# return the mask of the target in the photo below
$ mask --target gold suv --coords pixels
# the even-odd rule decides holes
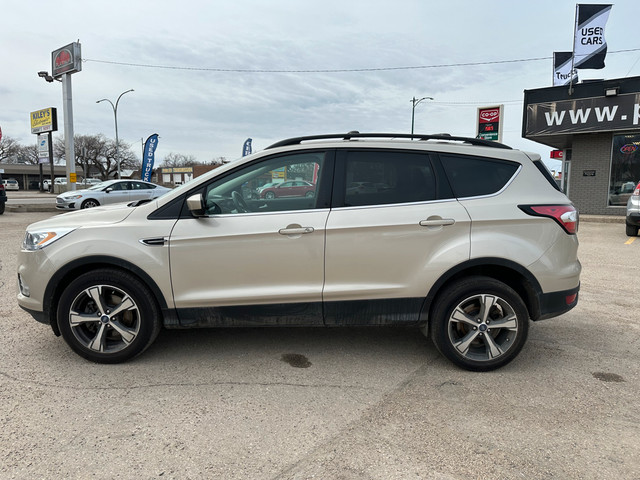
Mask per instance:
[[[495,369],[512,361],[523,347],[531,320],[538,320],[563,314],[577,304],[581,266],[577,258],[577,211],[555,183],[537,155],[524,153],[494,142],[445,135],[351,134],[321,135],[289,139],[201,176],[154,200],[85,210],[29,225],[18,260],[19,304],[39,321],[50,325],[81,356],[100,363],[122,362],[146,350],[162,328],[234,326],[352,326],[375,325],[415,326],[431,336],[440,352],[462,368],[479,371]],[[277,189],[278,184],[291,181],[313,186],[294,194],[270,198],[256,193],[265,185]]]

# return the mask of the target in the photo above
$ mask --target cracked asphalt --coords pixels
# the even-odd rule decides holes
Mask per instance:
[[[296,479],[640,479],[640,322],[637,305],[640,240],[628,243],[623,224],[583,223],[580,228],[580,257],[584,267],[579,307],[561,317],[533,324],[524,350],[514,362],[499,371],[481,374],[463,371],[448,363],[416,329],[233,329],[162,332],[152,347],[140,357],[126,364],[109,366],[92,364],[72,353],[65,343],[19,308],[16,301],[16,256],[27,224],[55,213],[5,213],[0,219],[0,479],[66,478],[71,479]]]

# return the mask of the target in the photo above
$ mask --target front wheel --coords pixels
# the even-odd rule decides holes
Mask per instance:
[[[432,338],[439,351],[456,365],[471,371],[489,371],[502,367],[511,361],[519,354],[527,338],[529,322],[528,310],[518,293],[504,283],[489,277],[474,276],[458,281],[447,288],[436,300],[430,320]]]
[[[89,360],[100,363],[117,363],[125,361],[143,352],[154,341],[160,330],[160,312],[147,287],[136,277],[127,272],[109,269],[102,269],[83,274],[69,284],[62,293],[57,311],[58,326],[63,337],[68,344],[76,353]]]
[[[93,199],[87,199],[89,200],[85,200],[81,205],[81,209],[91,208],[98,207],[100,204],[97,200]]]

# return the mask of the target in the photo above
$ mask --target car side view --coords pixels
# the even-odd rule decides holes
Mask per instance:
[[[414,327],[431,337],[438,350],[456,365],[472,371],[491,371],[514,360],[525,344],[530,322],[562,315],[577,305],[581,267],[577,257],[578,212],[558,187],[538,155],[522,152],[495,142],[445,135],[415,135],[349,132],[287,139],[201,176],[149,202],[102,206],[30,224],[18,258],[19,305],[37,320],[48,325],[81,356],[94,362],[115,363],[130,359],[150,347],[161,328],[288,326],[382,326]],[[254,195],[262,185],[302,182],[315,193],[279,196]]]
[[[86,189],[68,191],[57,196],[56,199],[56,208],[63,210],[74,210],[91,208],[103,205],[153,199],[158,197],[170,191],[171,189],[158,185],[152,183],[139,180],[111,180],[95,183]]]

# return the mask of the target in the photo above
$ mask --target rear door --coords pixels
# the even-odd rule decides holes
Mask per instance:
[[[341,151],[337,154],[334,190],[334,204],[327,223],[326,235],[325,285],[323,293],[326,324],[417,323],[422,304],[431,286],[445,271],[469,258],[470,242],[470,219],[465,209],[453,198],[448,184],[437,171],[441,168],[433,165],[428,154],[408,151],[357,150]],[[368,189],[347,188],[355,184],[371,185]]]

